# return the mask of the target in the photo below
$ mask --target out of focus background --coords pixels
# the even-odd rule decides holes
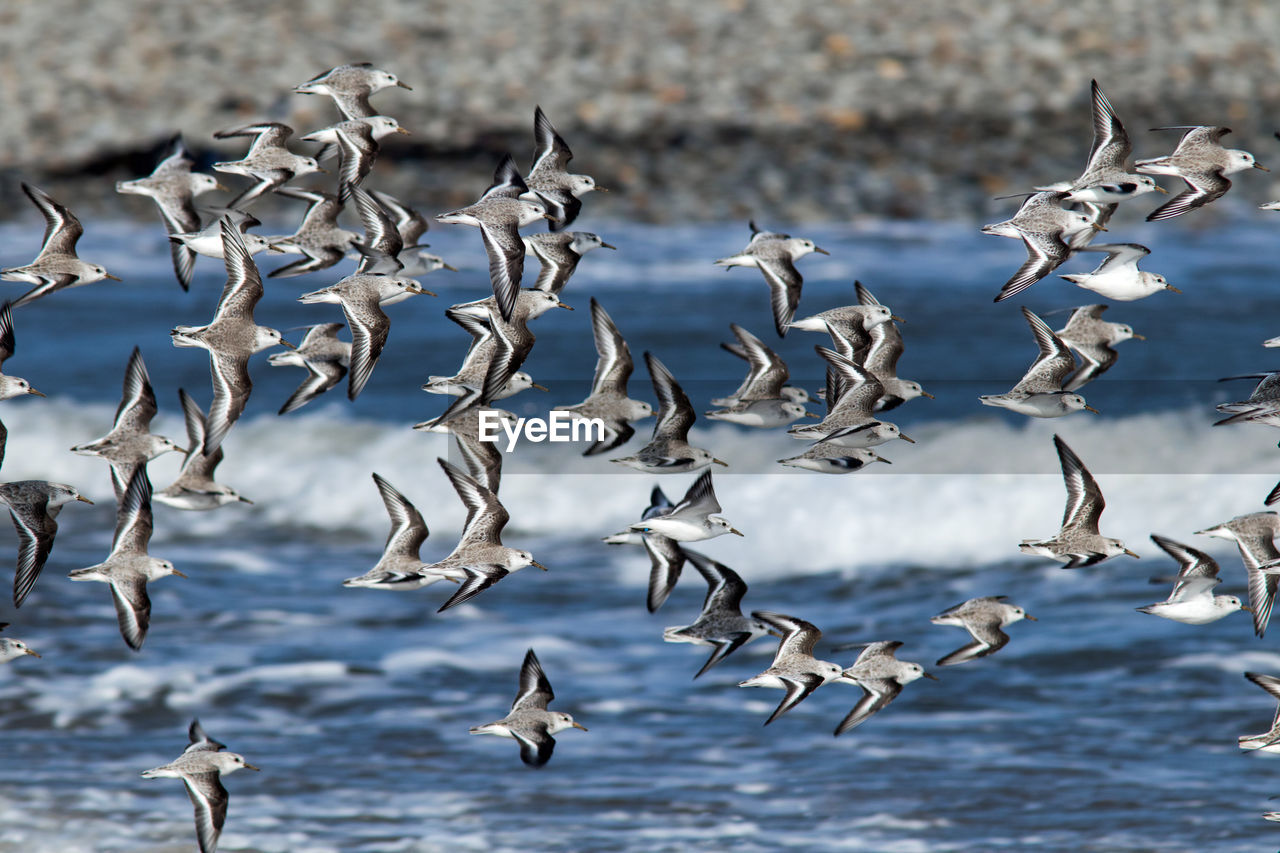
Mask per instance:
[[[1235,129],[1230,143],[1253,150],[1263,164],[1280,158],[1271,118],[1280,114],[1280,5],[1259,0],[1187,3],[950,0],[891,4],[858,0],[707,0],[703,2],[558,2],[405,0],[182,3],[159,0],[103,2],[11,2],[0,7],[0,192],[12,200],[22,178],[55,190],[82,177],[97,179],[84,193],[106,199],[113,180],[149,172],[161,143],[178,130],[207,161],[239,157],[242,141],[213,144],[213,131],[260,119],[284,120],[301,134],[334,122],[337,113],[326,98],[292,94],[293,86],[336,64],[366,60],[397,74],[414,89],[382,92],[373,102],[413,132],[388,143],[378,166],[382,187],[448,209],[473,199],[500,154],[510,150],[527,168],[533,107],[540,103],[577,154],[575,166],[616,191],[592,203],[605,216],[653,222],[736,219],[765,212],[779,220],[842,220],[857,216],[942,218],[986,212],[990,196],[1077,175],[1089,150],[1089,79],[1097,77],[1132,133],[1137,157],[1165,154],[1177,136],[1147,133],[1150,126],[1221,123]],[[1267,199],[1266,181],[1253,181],[1230,202]]]

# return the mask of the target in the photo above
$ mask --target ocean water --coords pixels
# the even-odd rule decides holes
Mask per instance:
[[[706,587],[691,569],[657,615],[644,610],[648,562],[642,550],[598,541],[638,517],[655,482],[677,498],[695,477],[632,473],[568,444],[523,444],[507,458],[500,497],[513,516],[504,541],[531,550],[550,572],[524,571],[443,615],[441,586],[396,595],[341,587],[377,561],[389,523],[369,474],[381,473],[420,508],[432,533],[422,554],[432,560],[451,550],[465,515],[435,460],[452,452],[449,441],[410,429],[447,402],[416,389],[429,375],[453,373],[469,339],[441,310],[488,292],[484,256],[474,229],[438,227],[432,246],[462,272],[432,274],[423,284],[441,294],[391,306],[391,340],[366,390],[353,405],[337,390],[285,418],[274,413],[303,375],[254,359],[250,407],[228,438],[219,477],[256,503],[190,514],[157,505],[152,549],[190,576],[154,583],[151,632],[140,654],[123,645],[106,586],[69,582],[67,571],[99,562],[109,550],[114,518],[107,465],[67,450],[108,430],[131,347],[142,347],[161,407],[155,430],[183,442],[178,387],[209,404],[207,356],[169,345],[170,327],[208,322],[224,279],[219,262],[201,258],[191,294],[177,288],[158,224],[88,220],[80,252],[126,279],[62,293],[16,312],[17,353],[5,367],[50,395],[4,403],[6,480],[42,478],[74,484],[98,503],[67,507],[46,572],[21,610],[0,602],[0,621],[44,655],[0,668],[0,852],[193,850],[192,811],[179,782],[138,776],[181,752],[190,718],[264,770],[226,778],[232,801],[220,850],[285,852],[498,850],[1235,851],[1276,849],[1278,828],[1260,819],[1277,787],[1275,757],[1238,754],[1236,736],[1266,730],[1275,707],[1242,673],[1280,671],[1275,639],[1255,639],[1246,613],[1194,628],[1133,612],[1167,593],[1146,580],[1173,567],[1146,537],[1157,532],[1208,550],[1223,562],[1224,592],[1243,592],[1245,578],[1233,545],[1192,532],[1254,510],[1280,476],[1274,432],[1257,426],[1213,427],[1215,403],[1245,398],[1253,385],[1216,379],[1280,366],[1261,341],[1280,332],[1274,268],[1277,219],[1206,211],[1153,227],[1122,211],[1108,236],[1152,247],[1145,265],[1185,291],[1113,306],[1108,315],[1148,337],[1123,344],[1117,367],[1084,392],[1102,414],[1035,422],[978,404],[977,395],[1006,391],[1036,354],[1018,304],[1045,313],[1098,300],[1055,277],[998,306],[990,300],[1023,258],[1022,246],[964,225],[866,222],[794,228],[832,253],[804,259],[803,315],[850,302],[856,277],[905,320],[901,373],[936,393],[892,413],[916,443],[880,447],[893,464],[834,478],[774,465],[804,447],[784,435],[698,420],[694,440],[731,464],[715,476],[723,512],[744,534],[694,546],[738,571],[750,585],[745,607],[792,613],[824,629],[819,657],[851,663],[831,645],[893,639],[941,679],[912,683],[889,708],[839,739],[830,734],[861,693],[848,685],[826,686],[766,729],[761,725],[783,694],[735,686],[769,665],[775,643],[760,639],[693,682],[707,649],[661,642],[662,628],[696,619]],[[595,366],[587,302],[599,298],[639,355],[652,350],[676,373],[700,412],[741,380],[740,362],[717,348],[736,320],[784,354],[797,384],[821,387],[816,334],[774,335],[761,274],[712,266],[747,242],[746,224],[653,227],[582,221],[620,249],[588,255],[563,297],[579,311],[553,311],[533,324],[539,341],[525,368],[551,392],[529,391],[502,404],[525,417],[582,399]],[[1102,528],[1142,554],[1074,572],[1018,552],[1017,541],[1056,531],[1065,496],[1051,437],[1059,432],[1093,470],[1108,500]],[[563,709],[591,729],[561,733],[554,759],[539,771],[522,766],[515,744],[466,732],[507,713],[525,649],[537,650]],[[1004,593],[1040,620],[1011,626],[1012,642],[995,656],[950,669],[931,665],[968,638],[927,619],[964,598]],[[283,329],[341,318],[336,307],[296,303],[298,294],[332,284],[339,272],[268,282],[257,320]],[[35,252],[40,232],[27,220],[0,226],[0,264],[22,263]],[[150,465],[157,489],[171,482],[180,461],[170,454]],[[641,364],[631,394],[654,400]],[[1081,256],[1062,271],[1087,271],[1095,256]],[[624,451],[639,449],[651,420]]]

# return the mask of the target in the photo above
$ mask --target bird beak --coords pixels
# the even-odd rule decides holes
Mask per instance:
[[[555,217],[548,213],[544,213],[541,217],[549,221],[557,221]]]
[[[1110,230],[1103,225],[1096,223],[1091,226],[1096,231],[1101,231],[1105,232]]]
[[[575,721],[572,725],[572,727],[585,731],[589,731],[586,727]]]
[[[282,338],[279,342],[280,345],[290,350],[295,350],[296,352],[297,347],[291,343],[286,340]]]
[[[905,321],[901,316],[891,314],[891,320],[901,323],[905,323]]]
[[[729,528],[729,532],[735,535],[742,537],[745,535],[734,528]]]
[[[33,395],[41,397],[46,397],[47,395],[33,388],[29,388],[27,392],[29,395]]]
[[[1123,549],[1123,553],[1129,556],[1140,559],[1140,555],[1139,555],[1128,548]]]
[[[819,253],[830,256],[830,252],[820,247],[814,246],[814,252]]]
[[[875,460],[883,462],[886,464],[892,464],[892,462],[885,458],[875,454]]]
[[[329,174],[328,170],[322,167],[317,166],[316,172],[322,174]]]
[[[1028,614],[1024,614],[1024,618],[1031,621],[1037,621],[1039,620],[1035,617]]]
[[[1156,185],[1153,189],[1158,192],[1164,194],[1168,194],[1168,190]]]
[[[396,85],[401,88],[411,91],[413,88],[401,81],[397,81]]]
[[[899,438],[908,442],[909,443],[916,443],[914,439],[912,439],[906,435],[900,433]]]
[[[251,500],[242,496],[237,496],[238,500],[247,504],[253,505],[254,502]]]
[[[395,131],[396,133],[404,135],[410,135],[410,131],[403,127],[397,127]]]
[[[1132,337],[1133,337],[1134,339],[1146,341],[1146,337],[1143,335],[1135,333]]]
[[[537,383],[531,383],[531,387],[541,391],[546,392],[550,390],[547,387]]]
[[[1271,170],[1255,162],[1253,165],[1253,168],[1264,171],[1264,172],[1268,172]]]
[[[601,242],[600,247],[603,248],[615,250],[618,248],[613,245],[607,243]]]
[[[1089,405],[1085,405],[1084,408],[1086,410],[1092,412],[1096,414],[1100,414],[1097,409]]]
[[[940,680],[931,673],[925,672],[921,674],[924,677],[936,681]]]
[[[544,571],[548,571],[547,567],[533,559],[530,564]]]
[[[262,769],[246,762],[243,766],[243,768],[261,772]]]
[[[77,495],[76,500],[87,503],[93,505],[93,501],[81,495]]]
[[[108,279],[118,281],[122,281],[122,279],[109,273],[108,273],[103,276]]]
[[[446,263],[442,263],[442,268],[452,271],[456,272],[460,271],[455,267]]]
[[[713,457],[712,462],[718,464],[725,467],[729,467],[727,463],[723,461]]]
[[[576,310],[571,306],[563,302],[557,303],[559,307],[571,311]]]
[[[804,413],[804,417],[808,417],[817,419],[821,420],[821,416],[816,413],[810,412],[806,410]]]
[[[429,295],[437,298],[437,294],[431,291],[427,290],[419,285],[416,290],[412,289],[409,289],[409,292],[414,293],[418,295]]]
[[[1181,290],[1171,285],[1166,284],[1165,289],[1172,291],[1179,294],[1183,294]]]
[[[1240,610],[1247,612],[1252,613],[1254,612],[1252,608],[1245,605],[1241,605]]]
[[[175,570],[171,573],[174,575],[185,579],[187,576],[183,573],[179,571]]]
[[[43,657],[40,654],[29,648],[23,650],[27,654],[39,658]]]
[[[600,192],[609,192],[609,188],[598,186],[593,187],[593,191]]]
[[[931,399],[936,399],[935,395],[925,391],[922,391],[921,394],[925,397]]]
[[[287,251],[274,244],[268,243],[267,250],[272,253],[284,254]]]

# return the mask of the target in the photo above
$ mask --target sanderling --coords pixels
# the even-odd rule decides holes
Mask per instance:
[[[341,305],[352,337],[348,378],[348,399],[355,400],[366,384],[385,346],[390,326],[389,318],[381,309],[380,304],[391,304],[411,295],[425,294],[435,296],[432,292],[424,290],[415,280],[385,274],[357,273],[344,278],[334,285],[302,295],[297,300],[305,304],[334,303]]]
[[[697,552],[686,550],[685,555],[707,582],[708,590],[699,617],[688,626],[675,626],[664,628],[663,641],[675,643],[688,643],[714,647],[711,655],[694,676],[695,680],[737,649],[757,638],[770,633],[771,627],[759,619],[744,617],[741,612],[741,602],[747,590],[747,585],[737,573],[728,567]]]
[[[1054,443],[1060,461],[1067,494],[1067,499],[1060,531],[1055,537],[1045,540],[1025,540],[1018,546],[1021,552],[1047,557],[1067,564],[1063,568],[1076,568],[1095,564],[1122,553],[1137,558],[1138,554],[1126,548],[1120,540],[1101,536],[1099,532],[1099,518],[1105,507],[1105,502],[1097,483],[1077,455],[1056,433]]]
[[[731,323],[730,327],[738,341],[734,343],[722,342],[720,346],[725,351],[748,362],[748,374],[736,391],[725,397],[710,399],[712,404],[718,406],[732,406],[740,402],[764,399],[782,399],[799,403],[809,402],[810,396],[805,389],[785,384],[789,378],[789,369],[781,357],[758,338],[736,323]]]
[[[252,505],[251,500],[240,495],[232,488],[214,481],[214,472],[223,459],[224,453],[220,446],[209,455],[204,452],[205,436],[207,428],[206,416],[191,396],[183,389],[179,389],[179,397],[184,416],[189,445],[178,476],[174,483],[153,495],[153,499],[177,509],[192,511],[207,511],[230,503],[241,502]]]
[[[1215,422],[1215,426],[1242,422],[1255,423],[1271,426],[1280,426],[1280,371],[1224,377],[1218,381],[1232,381],[1241,379],[1260,380],[1247,400],[1220,404],[1216,408],[1216,410],[1229,416]]]
[[[594,342],[598,357],[591,389],[588,397],[576,405],[555,407],[583,419],[599,418],[605,425],[605,439],[595,442],[583,452],[584,456],[596,455],[613,449],[627,442],[636,432],[629,422],[644,419],[654,414],[650,403],[627,398],[627,383],[635,367],[628,345],[604,308],[592,297],[590,303]]]
[[[376,114],[369,101],[369,95],[393,86],[411,90],[410,86],[404,83],[394,74],[375,68],[368,62],[338,65],[295,87],[294,93],[327,95],[331,98],[346,119],[358,119],[368,117]]]
[[[225,161],[212,164],[214,170],[250,178],[255,182],[227,205],[231,208],[243,208],[266,192],[273,190],[294,178],[321,171],[318,162],[312,157],[293,154],[287,147],[287,140],[293,133],[293,128],[278,122],[264,122],[216,132],[213,138],[222,139],[252,136],[253,141],[244,157],[236,161]]]
[[[515,308],[523,271],[525,249],[518,228],[550,217],[542,204],[520,197],[530,191],[509,154],[505,155],[495,171],[494,182],[475,204],[435,217],[438,221],[479,227],[488,257],[491,285],[503,319],[509,321]]]
[[[418,571],[424,565],[419,555],[422,544],[428,537],[428,529],[420,513],[408,499],[377,473],[371,474],[393,524],[378,563],[363,575],[343,580],[343,586],[396,591],[415,590],[440,580],[441,576],[427,576]]]
[[[425,574],[460,581],[460,586],[456,593],[439,608],[440,612],[467,601],[511,573],[530,565],[546,571],[546,567],[536,561],[529,551],[510,548],[501,543],[501,532],[509,519],[509,514],[491,490],[443,459],[437,459],[467,510],[465,526],[458,544],[444,559],[419,568]]]
[[[257,325],[254,321],[254,308],[263,295],[261,277],[236,227],[224,216],[221,226],[226,256],[227,281],[223,289],[213,321],[203,327],[179,326],[170,332],[175,347],[201,347],[209,352],[213,394],[207,419],[204,446],[204,455],[212,455],[243,411],[253,387],[247,368],[249,358],[256,353],[273,346],[281,345],[292,348],[276,329]]]
[[[883,641],[867,644],[852,666],[842,671],[838,680],[861,687],[865,694],[836,728],[834,733],[837,737],[860,724],[885,707],[899,695],[905,685],[922,677],[938,680],[918,664],[899,660],[895,656],[895,651],[904,644],[899,641]]]
[[[643,532],[630,527],[626,530],[603,538],[604,543],[614,545],[639,543],[643,545],[650,559],[651,567],[646,596],[646,605],[649,612],[656,612],[664,604],[680,577],[686,558],[684,550],[676,540],[656,532]],[[650,503],[642,515],[642,521],[669,513],[675,506],[658,485],[651,490]]]
[[[1037,187],[1043,190],[1063,190],[1067,192],[1066,201],[1079,203],[1112,204],[1150,192],[1167,192],[1146,175],[1133,174],[1127,171],[1127,162],[1133,148],[1128,135],[1109,101],[1101,90],[1095,79],[1091,83],[1091,98],[1094,139],[1086,169],[1075,181],[1049,187]]]
[[[14,354],[16,341],[13,326],[11,302],[7,300],[0,307],[0,366]],[[27,380],[16,376],[0,374],[0,400],[5,400],[26,395],[45,396],[45,394],[33,388]]]
[[[1280,706],[1278,706],[1272,723],[1268,731],[1257,735],[1245,735],[1238,738],[1239,748],[1253,751],[1280,752]],[[1245,678],[1262,688],[1276,700],[1280,700],[1280,678],[1254,672],[1245,672]]]
[[[604,191],[591,176],[568,173],[567,168],[573,154],[538,105],[535,109],[534,124],[535,146],[534,161],[528,176],[528,187],[542,202],[547,212],[551,230],[558,231],[568,227],[577,217],[581,208],[580,196],[592,191]]]
[[[308,375],[281,407],[277,414],[283,415],[296,410],[335,386],[346,376],[351,359],[352,343],[338,339],[338,334],[345,325],[341,323],[325,323],[307,327],[307,333],[296,349],[273,354],[267,360],[271,366],[297,366],[307,370]]]
[[[1022,239],[1029,257],[1006,283],[994,300],[998,302],[1011,297],[1039,281],[1063,263],[1073,250],[1086,244],[1102,226],[1089,214],[1065,210],[1061,205],[1067,194],[1063,192],[1038,192],[1028,196],[1013,218],[1002,222],[987,225],[982,228],[982,233]]]
[[[722,343],[723,349],[748,361],[749,373],[740,386],[731,396],[711,402],[725,407],[705,413],[708,418],[759,428],[772,428],[789,424],[799,418],[809,415],[801,400],[795,399],[798,391],[807,401],[807,393],[800,389],[784,389],[789,373],[787,366],[779,356],[758,338],[736,323],[731,323],[730,327],[739,341],[736,345]]]
[[[150,425],[157,411],[156,398],[139,348],[134,347],[126,368],[121,402],[118,407],[112,429],[103,437],[88,443],[70,448],[74,453],[101,457],[110,464],[112,480],[117,499],[121,499],[136,470],[145,470],[148,462],[165,452],[184,450],[170,439],[150,433]]]
[[[1021,607],[1004,602],[1007,596],[988,596],[971,599],[950,608],[930,619],[931,624],[962,627],[973,637],[972,642],[946,655],[935,663],[940,666],[955,665],[992,654],[1005,646],[1011,638],[1000,629],[1010,624],[1025,619],[1036,621],[1035,617],[1031,616]]]
[[[1235,541],[1247,573],[1250,604],[1256,636],[1264,636],[1271,613],[1277,589],[1280,585],[1280,575],[1265,568],[1280,559],[1280,552],[1273,542],[1280,530],[1280,517],[1274,512],[1257,512],[1236,517],[1217,525],[1198,531],[1196,535],[1204,535]]]
[[[710,470],[703,472],[690,487],[680,502],[668,511],[634,523],[630,527],[643,533],[655,532],[680,542],[699,541],[730,533],[742,536],[720,513],[721,509],[715,494]]]
[[[270,244],[282,252],[302,254],[304,258],[271,271],[269,277],[291,277],[327,268],[341,261],[350,246],[360,239],[360,234],[340,228],[337,219],[344,206],[335,195],[314,190],[285,187],[277,191],[278,195],[307,201],[309,205],[302,222],[294,234],[268,237]]]
[[[1066,326],[1055,332],[1059,339],[1081,357],[1081,365],[1062,386],[1065,391],[1073,391],[1092,381],[1111,367],[1119,356],[1113,345],[1130,339],[1145,340],[1144,336],[1134,332],[1130,325],[1101,320],[1101,316],[1108,306],[1103,303],[1074,308]]]
[[[807,238],[794,238],[789,235],[761,230],[751,221],[752,237],[747,247],[739,254],[717,260],[714,263],[729,269],[735,266],[760,268],[770,289],[772,309],[777,333],[784,337],[793,320],[801,295],[803,280],[794,263],[800,258],[811,253],[830,254]]]
[[[891,410],[908,401],[922,396],[933,399],[934,395],[924,390],[918,382],[899,378],[897,374],[897,363],[905,349],[904,342],[895,322],[891,318],[888,322],[877,323],[867,330],[869,345],[862,357],[862,366],[882,384],[884,390],[873,411],[886,411]],[[862,306],[882,305],[860,281],[855,281],[855,291]]]
[[[1133,301],[1163,290],[1181,293],[1179,289],[1170,285],[1163,276],[1137,269],[1137,264],[1150,253],[1149,249],[1139,244],[1123,243],[1119,244],[1100,244],[1083,247],[1078,251],[1104,252],[1108,255],[1092,272],[1085,274],[1065,274],[1060,277],[1086,289],[1094,291],[1107,298],[1119,301]]]
[[[490,734],[514,739],[519,743],[521,759],[527,766],[540,767],[550,759],[555,746],[554,734],[569,728],[588,730],[565,712],[550,712],[547,707],[554,698],[554,693],[533,649],[528,649],[522,665],[519,680],[519,691],[508,715],[501,720],[470,728],[470,734]]]
[[[144,467],[137,467],[119,499],[115,532],[110,553],[104,562],[90,567],[70,571],[69,578],[75,581],[96,581],[109,583],[121,634],[128,646],[136,652],[140,650],[148,632],[151,608],[147,587],[148,582],[169,576],[187,577],[169,561],[149,556],[148,547],[153,531],[153,518],[151,504],[151,485]]]
[[[829,474],[846,474],[855,472],[877,461],[891,464],[890,460],[880,456],[868,448],[851,448],[819,441],[797,456],[777,460],[778,464]]]
[[[229,796],[220,780],[222,775],[241,769],[261,770],[246,762],[241,755],[222,751],[223,745],[207,737],[194,720],[189,730],[191,742],[182,755],[168,764],[145,771],[141,774],[143,778],[181,778],[194,808],[196,832],[200,853],[214,853],[226,818]]]
[[[1151,540],[1179,563],[1180,571],[1174,582],[1174,587],[1165,601],[1137,608],[1138,611],[1189,624],[1197,625],[1210,623],[1239,610],[1250,611],[1236,596],[1214,596],[1212,590],[1222,581],[1218,578],[1219,566],[1213,558],[1203,552],[1154,533]]]
[[[1162,157],[1136,161],[1135,168],[1141,173],[1155,175],[1173,175],[1183,179],[1188,188],[1148,215],[1147,222],[1172,218],[1216,200],[1226,193],[1231,186],[1231,181],[1224,176],[1250,168],[1269,171],[1255,161],[1254,156],[1247,151],[1223,148],[1220,139],[1231,130],[1221,126],[1182,126],[1157,128],[1152,130],[1183,130],[1184,134],[1172,154]]]
[[[1055,334],[1041,318],[1023,306],[1021,311],[1031,329],[1039,350],[1038,357],[1009,392],[997,395],[983,395],[979,398],[983,405],[1005,408],[1023,415],[1041,418],[1057,418],[1082,409],[1097,413],[1096,409],[1088,405],[1081,395],[1064,391],[1064,382],[1076,367],[1075,359],[1067,345]]]
[[[133,194],[149,197],[156,203],[168,235],[198,231],[201,223],[193,201],[194,197],[206,192],[223,188],[213,176],[191,171],[196,162],[186,148],[179,133],[170,140],[167,154],[148,177],[116,183],[116,192],[124,194]],[[181,244],[170,244],[171,254],[176,277],[184,290],[189,290],[194,270],[194,252]]]
[[[336,145],[341,158],[338,173],[339,188],[338,199],[344,203],[348,200],[352,189],[360,185],[370,172],[380,150],[379,140],[392,134],[409,134],[408,130],[400,126],[396,119],[388,116],[376,115],[358,119],[350,119],[300,137],[304,141]]]
[[[725,462],[715,458],[709,451],[691,446],[688,442],[688,432],[696,418],[688,397],[669,370],[652,353],[646,352],[644,357],[660,407],[653,434],[649,443],[634,455],[610,460],[649,473],[683,473],[697,470],[713,463],[728,466]]]
[[[25,266],[0,269],[0,279],[30,283],[35,286],[11,304],[16,308],[63,289],[92,283],[105,279],[121,281],[103,267],[80,260],[76,253],[76,245],[83,233],[83,227],[74,214],[43,191],[24,182],[21,186],[23,191],[40,211],[46,222],[44,238],[40,251],[35,259]]]
[[[766,726],[800,702],[819,687],[842,677],[844,671],[840,665],[814,658],[813,651],[822,634],[812,623],[779,613],[767,611],[753,611],[751,616],[781,634],[782,638],[771,666],[760,674],[739,683],[739,687],[764,687],[785,689],[786,695],[765,723]]]
[[[401,238],[402,247],[397,258],[402,267],[400,274],[406,277],[415,278],[442,269],[458,271],[438,256],[427,252],[428,245],[419,242],[421,236],[427,232],[429,224],[425,216],[388,193],[370,190],[371,195],[386,212],[394,218],[394,224]]]
[[[791,322],[788,327],[808,331],[828,333],[832,340],[832,347],[841,354],[850,357],[870,346],[871,342],[869,332],[875,325],[900,319],[891,313],[889,307],[878,304],[856,304],[831,309]],[[859,290],[860,282],[855,281],[855,292],[861,297]]]
[[[39,576],[52,549],[58,526],[55,520],[63,505],[72,501],[93,502],[82,496],[72,486],[40,480],[28,480],[0,484],[0,501],[7,505],[19,537],[18,557],[15,571],[13,599],[15,607],[20,607]]]
[[[17,639],[0,637],[0,664],[8,663],[14,660],[28,655],[39,658],[43,657],[22,641]],[[10,625],[6,622],[0,622],[0,632]]]
[[[607,243],[594,233],[578,231],[553,231],[538,233],[522,237],[526,252],[533,255],[539,260],[541,267],[534,288],[560,294],[575,271],[579,262],[586,253],[597,248],[616,250],[615,246]]]
[[[868,448],[899,437],[913,444],[914,440],[903,434],[895,424],[878,420],[872,416],[873,406],[883,392],[883,386],[852,359],[825,347],[816,346],[815,350],[827,363],[827,378],[826,401],[829,411],[819,423],[792,426],[787,433],[796,438],[812,440],[847,448]]]

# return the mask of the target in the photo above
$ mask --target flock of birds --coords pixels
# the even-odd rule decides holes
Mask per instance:
[[[416,278],[450,266],[420,243],[428,219],[389,194],[364,188],[383,138],[404,128],[374,110],[369,97],[402,81],[390,73],[361,63],[333,68],[294,90],[333,98],[343,120],[300,138],[321,146],[312,157],[291,152],[289,126],[269,121],[220,132],[216,139],[252,139],[245,157],[212,168],[253,182],[223,207],[196,209],[195,197],[223,188],[216,177],[200,174],[179,136],[150,176],[118,184],[117,191],[153,199],[169,236],[175,277],[189,289],[198,255],[222,258],[228,278],[210,323],[172,329],[172,345],[208,351],[212,397],[206,413],[184,389],[178,391],[188,433],[186,446],[149,432],[158,405],[140,350],[135,348],[125,370],[122,399],[109,433],[71,450],[107,461],[117,501],[116,537],[103,563],[71,572],[70,579],[108,583],[125,644],[140,651],[151,619],[147,583],[182,572],[148,552],[155,500],[180,510],[203,511],[250,501],[214,479],[225,439],[242,415],[251,392],[250,357],[276,346],[270,365],[303,367],[308,375],[278,411],[285,416],[346,380],[349,400],[362,393],[387,343],[391,321],[382,308],[425,291]],[[472,340],[456,374],[429,377],[422,390],[454,398],[440,415],[414,428],[453,435],[464,467],[438,461],[468,512],[464,530],[450,554],[429,564],[419,556],[429,530],[415,505],[380,474],[371,474],[392,524],[380,561],[345,587],[407,592],[445,581],[457,585],[439,611],[465,603],[523,567],[546,568],[528,551],[503,545],[501,534],[510,517],[498,498],[503,451],[481,433],[482,415],[515,420],[493,404],[538,384],[521,368],[536,341],[528,323],[553,308],[584,255],[611,246],[594,233],[570,230],[586,193],[602,190],[591,177],[568,172],[572,152],[539,107],[534,115],[535,161],[525,177],[509,155],[498,164],[492,184],[475,203],[435,219],[480,229],[493,295],[445,310]],[[589,310],[598,360],[588,398],[556,409],[604,429],[583,455],[604,455],[631,440],[635,422],[657,415],[651,438],[639,451],[610,461],[653,474],[701,472],[678,503],[656,486],[640,519],[604,542],[643,546],[652,563],[646,603],[651,613],[661,607],[689,563],[709,585],[701,612],[691,624],[666,628],[663,640],[711,647],[697,678],[746,644],[769,634],[781,638],[771,667],[739,684],[785,691],[766,726],[829,682],[853,684],[864,692],[834,731],[841,736],[885,708],[912,681],[936,676],[896,656],[900,641],[871,641],[849,667],[818,659],[814,653],[822,632],[808,620],[769,610],[741,611],[747,585],[735,571],[687,545],[739,531],[721,513],[709,465],[726,463],[688,441],[697,414],[678,380],[652,352],[643,353],[659,408],[627,396],[634,365],[627,342],[604,307],[592,297]],[[788,365],[761,339],[736,322],[725,350],[747,362],[747,378],[705,416],[748,427],[780,429],[809,445],[780,464],[828,474],[850,474],[883,459],[874,448],[907,436],[883,414],[930,393],[896,372],[904,346],[897,315],[857,281],[855,303],[797,319],[803,281],[795,263],[820,248],[810,240],[758,229],[753,221],[749,245],[716,265],[759,268],[769,288],[776,334],[797,330],[827,334],[830,345],[814,347],[826,367],[823,416],[806,410],[816,399],[789,383]],[[1064,277],[1111,300],[1131,301],[1171,287],[1162,277],[1136,269],[1149,250],[1136,244],[1089,245],[1121,203],[1160,189],[1150,175],[1178,175],[1189,187],[1146,218],[1162,221],[1210,203],[1231,187],[1225,175],[1259,166],[1248,153],[1220,147],[1226,127],[1189,127],[1172,155],[1128,164],[1132,144],[1096,81],[1092,90],[1094,145],[1082,176],[1029,194],[1014,217],[982,231],[1023,240],[1029,257],[995,299],[1010,298],[1050,273],[1077,251],[1103,251],[1107,257],[1093,273]],[[1212,593],[1220,581],[1218,563],[1201,551],[1160,535],[1150,537],[1181,567],[1167,599],[1139,610],[1183,623],[1205,624],[1240,610],[1252,612],[1257,636],[1265,632],[1280,579],[1280,514],[1260,511],[1198,532],[1236,541],[1248,575],[1249,603]],[[980,402],[1033,417],[1056,418],[1090,407],[1078,391],[1116,363],[1118,342],[1141,337],[1128,325],[1101,320],[1106,304],[1079,306],[1059,331],[1023,307],[1040,353],[1021,380],[1007,393],[984,395]],[[32,263],[0,271],[3,278],[33,285],[27,293],[0,309],[0,365],[14,353],[13,309],[61,290],[116,277],[75,254],[82,226],[68,209],[35,186],[22,187],[48,223],[44,243]],[[1024,540],[1019,549],[1076,568],[1135,553],[1098,530],[1104,496],[1083,461],[1059,436],[1053,437],[1068,497],[1060,529],[1050,538]],[[298,301],[340,305],[344,320],[311,325],[297,347],[253,318],[264,285],[253,256],[261,252],[301,255],[269,276],[280,278],[316,273],[353,258],[356,271]],[[215,851],[229,803],[220,776],[251,765],[191,722],[189,745],[179,758],[142,776],[181,778],[194,806],[199,850]],[[20,538],[13,599],[16,608],[28,597],[51,551],[62,506],[87,499],[67,484],[25,481],[0,485]],[[470,730],[515,739],[524,763],[540,767],[552,757],[556,733],[583,725],[548,707],[555,694],[532,648],[519,669],[519,691],[507,717]],[[935,662],[940,667],[965,664],[997,652],[1011,640],[1004,628],[1033,616],[998,594],[967,600],[932,618],[932,624],[965,628],[971,641]],[[292,235],[260,236],[249,206],[268,193],[307,203],[303,221]],[[1250,400],[1222,405],[1225,421],[1280,424],[1280,374],[1265,374]],[[181,450],[186,455],[176,482],[153,493],[146,463],[165,452]],[[336,192],[290,185],[338,158]],[[1280,711],[1269,733],[1240,738],[1241,748],[1280,752]],[[0,374],[0,399],[42,394],[21,378]],[[38,654],[20,640],[0,637],[0,663]],[[347,204],[356,207],[363,231],[346,231],[338,221]],[[1280,700],[1280,678],[1248,672],[1248,677]],[[526,254],[540,261],[535,285],[522,288]],[[541,221],[549,231],[521,236],[519,229]]]

